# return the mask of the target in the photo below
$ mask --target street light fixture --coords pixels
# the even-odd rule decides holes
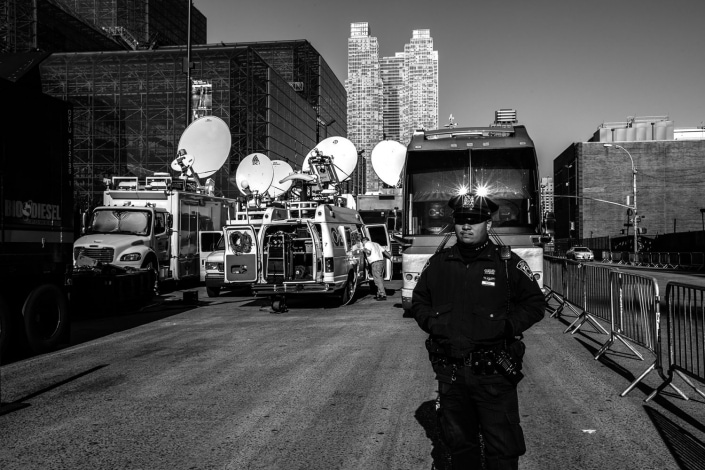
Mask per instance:
[[[637,203],[637,194],[636,181],[637,169],[634,163],[634,161],[630,153],[623,147],[617,144],[610,144],[606,143],[604,146],[606,148],[614,147],[622,150],[629,156],[631,163],[632,167],[633,185],[633,198],[632,209],[634,232],[634,245],[635,263],[636,261],[636,256],[638,252],[638,226]]]

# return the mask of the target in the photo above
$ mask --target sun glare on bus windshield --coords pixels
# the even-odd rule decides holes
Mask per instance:
[[[487,197],[489,194],[489,190],[488,186],[484,185],[478,185],[476,188],[475,192],[476,196],[481,197]]]

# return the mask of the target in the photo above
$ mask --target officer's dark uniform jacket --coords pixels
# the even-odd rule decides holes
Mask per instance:
[[[500,345],[509,337],[518,336],[532,325],[542,319],[546,305],[545,299],[526,262],[512,252],[505,265],[505,260],[501,259],[499,247],[488,241],[487,245],[473,262],[466,264],[456,246],[445,249],[434,255],[420,277],[412,295],[412,312],[419,326],[431,336],[435,343],[440,344],[448,357],[461,358],[476,350]]]

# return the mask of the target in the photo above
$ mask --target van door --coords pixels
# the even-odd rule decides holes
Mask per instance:
[[[237,225],[235,226],[225,226],[224,231],[225,253],[224,265],[225,277],[225,283],[252,283],[257,280],[258,272],[258,246],[256,232],[252,225]]]
[[[324,261],[322,244],[320,232],[320,224],[318,227],[311,221],[307,220],[306,222],[312,239],[312,264],[313,268],[312,277],[316,282],[323,282],[323,265]]]
[[[382,248],[384,250],[391,254],[391,244],[387,228],[385,224],[370,224],[362,226],[364,231],[371,241],[379,244]],[[384,280],[388,281],[391,280],[393,271],[392,268],[392,262],[390,258],[385,258],[385,267]]]
[[[208,255],[215,251],[218,242],[222,235],[222,231],[200,231],[198,243],[199,243],[200,277],[200,282],[205,282],[205,263]]]

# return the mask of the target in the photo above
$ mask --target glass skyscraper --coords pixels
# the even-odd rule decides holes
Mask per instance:
[[[353,194],[363,194],[372,187],[377,188],[381,183],[374,173],[370,161],[371,152],[374,147],[383,137],[383,84],[380,71],[379,48],[377,38],[370,36],[370,31],[367,23],[351,23],[351,36],[348,40],[348,77],[345,82],[345,86],[347,94],[347,112],[348,138],[356,147],[359,154],[357,170],[353,176]]]
[[[364,177],[356,186],[357,193],[377,191],[384,185],[376,176],[370,163],[371,150],[382,139],[396,140],[407,145],[416,129],[438,129],[438,52],[433,50],[433,40],[428,29],[414,30],[410,42],[404,46],[404,52],[397,52],[394,56],[379,58],[379,45],[376,37],[372,37],[368,23],[351,23],[351,36],[348,40],[348,77],[345,84],[348,98],[348,135],[359,151],[364,151],[365,172],[361,172]]]

